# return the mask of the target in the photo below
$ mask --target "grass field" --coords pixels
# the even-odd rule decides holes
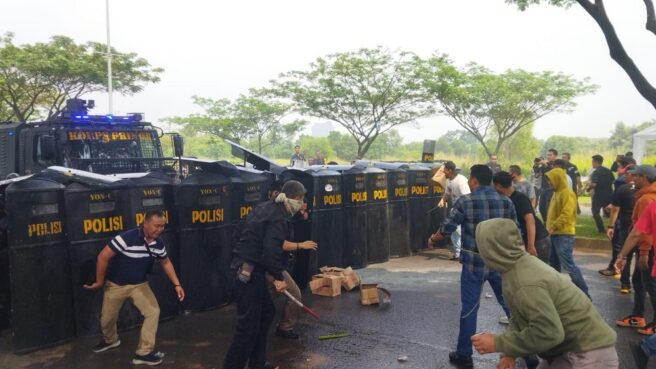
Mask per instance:
[[[594,220],[592,216],[584,215],[577,216],[576,233],[576,237],[589,238],[595,239],[608,240],[606,234],[597,232],[596,226]]]

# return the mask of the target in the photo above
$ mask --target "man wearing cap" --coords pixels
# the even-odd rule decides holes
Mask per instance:
[[[618,271],[622,270],[625,266],[628,254],[634,250],[637,244],[639,257],[638,263],[639,267],[634,273],[633,286],[635,291],[633,311],[631,315],[616,321],[617,326],[638,328],[638,333],[649,335],[655,334],[656,308],[656,294],[652,285],[652,278],[650,272],[653,262],[653,240],[650,233],[645,233],[638,238],[628,237],[619,254],[615,266]],[[637,189],[631,223],[636,224],[649,205],[656,202],[656,168],[648,165],[639,165],[627,171],[631,176]],[[654,312],[652,323],[645,323],[644,312],[645,292],[649,294]],[[640,275],[638,279],[635,274]]]
[[[275,313],[275,308],[267,287],[266,273],[274,278],[273,283],[277,292],[282,292],[288,288],[284,280],[285,260],[286,255],[283,250],[283,244],[289,236],[289,219],[302,208],[305,189],[300,182],[291,180],[285,183],[279,195],[273,200],[267,201],[259,205],[247,216],[239,238],[233,250],[233,260],[231,266],[237,270],[235,286],[235,294],[237,298],[237,321],[235,334],[224,361],[223,369],[242,369],[248,364],[249,369],[272,369],[278,367],[266,361],[266,349],[268,332]]]
[[[633,229],[626,240],[624,246],[630,248],[643,237],[649,234],[652,238],[656,237],[656,202],[652,202],[643,212],[635,224]],[[646,369],[649,357],[656,355],[656,335],[651,335],[650,337],[642,341],[641,344],[632,344],[631,347],[634,358],[638,369]],[[656,271],[652,266],[651,275],[656,275]],[[619,263],[620,268],[623,263]]]

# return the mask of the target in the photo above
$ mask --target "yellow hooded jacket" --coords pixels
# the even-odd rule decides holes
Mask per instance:
[[[559,168],[555,168],[546,173],[546,175],[551,185],[554,190],[554,194],[549,204],[547,215],[547,222],[546,227],[553,235],[575,235],[576,215],[576,196],[567,183],[565,170]]]

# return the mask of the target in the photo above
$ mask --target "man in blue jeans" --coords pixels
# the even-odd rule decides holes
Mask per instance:
[[[492,170],[486,165],[473,165],[470,170],[469,186],[472,192],[462,196],[455,202],[449,215],[442,224],[439,230],[429,238],[429,243],[436,243],[449,236],[456,230],[459,224],[462,228],[462,250],[459,261],[462,265],[461,280],[461,302],[460,327],[457,350],[448,354],[450,362],[466,367],[473,367],[472,355],[473,351],[470,337],[476,333],[477,321],[477,316],[483,284],[487,281],[492,288],[498,302],[508,317],[509,313],[503,299],[501,285],[501,277],[498,273],[488,269],[480,255],[475,240],[475,229],[479,222],[495,218],[507,218],[517,222],[515,209],[510,199],[497,193],[491,185],[492,179]]]
[[[574,262],[573,257],[573,252],[576,218],[576,196],[568,184],[566,178],[566,171],[560,168],[555,168],[545,174],[550,185],[554,189],[554,193],[548,208],[548,216],[546,224],[547,230],[551,236],[552,250],[550,258],[552,267],[559,271],[562,269],[571,277],[573,283],[583,291],[589,297],[587,285],[580,270]]]

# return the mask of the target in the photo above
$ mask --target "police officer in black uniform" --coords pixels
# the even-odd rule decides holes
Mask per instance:
[[[274,279],[273,283],[277,292],[282,292],[287,288],[283,275],[288,255],[283,250],[282,245],[289,236],[289,219],[301,209],[306,190],[300,182],[291,180],[285,183],[280,194],[274,199],[258,205],[247,217],[235,247],[232,266],[238,270],[235,286],[235,294],[237,298],[237,321],[236,332],[224,362],[224,369],[243,369],[248,364],[249,369],[273,369],[278,367],[266,361],[266,348],[268,332],[275,313],[275,308],[269,292],[265,276],[268,272]]]

